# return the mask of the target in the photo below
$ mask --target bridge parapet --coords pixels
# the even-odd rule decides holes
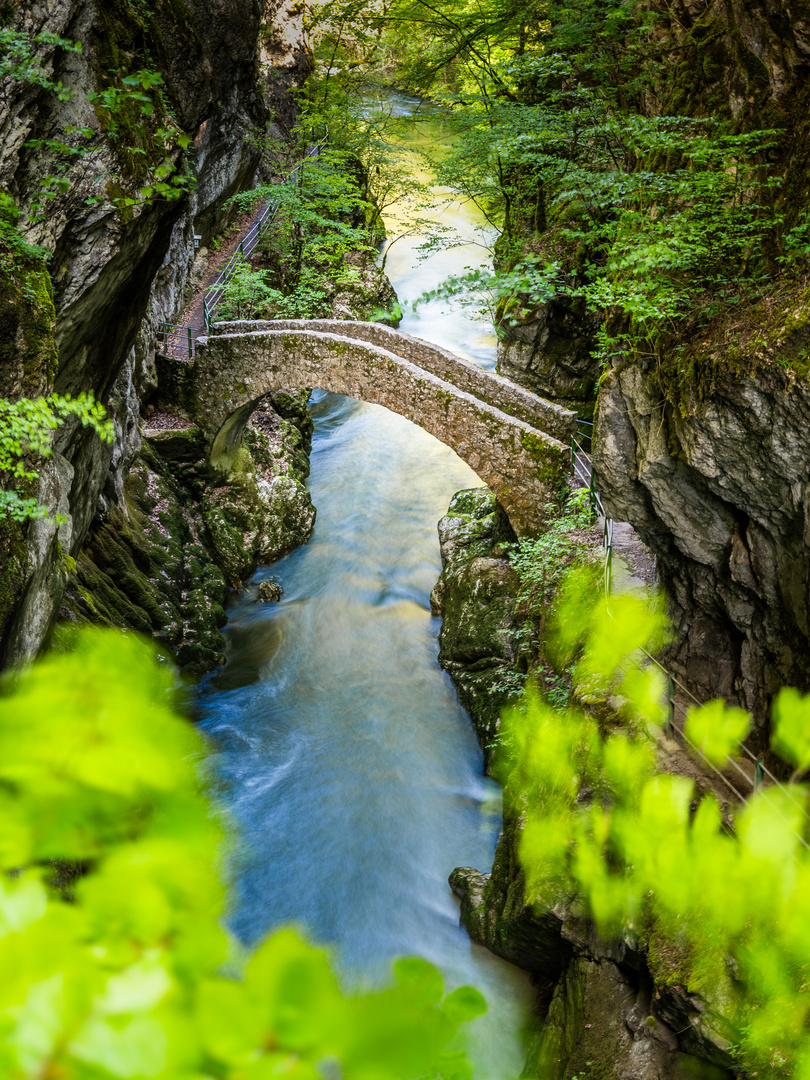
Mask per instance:
[[[335,320],[257,320],[219,323],[212,328],[214,334],[245,334],[278,330],[304,330],[335,334],[341,337],[364,341],[397,355],[443,380],[569,445],[576,432],[577,414],[572,411],[540,397],[492,371],[485,369],[442,348],[379,323]]]
[[[511,415],[406,359],[371,342],[342,334],[344,323],[337,323],[340,333],[288,328],[223,334],[198,339],[196,360],[184,366],[184,390],[179,401],[204,433],[213,465],[230,469],[247,421],[259,400],[270,391],[294,387],[317,387],[381,405],[410,419],[456,451],[493,491],[519,534],[536,534],[543,531],[546,505],[551,502],[570,471],[570,446],[519,418]]]

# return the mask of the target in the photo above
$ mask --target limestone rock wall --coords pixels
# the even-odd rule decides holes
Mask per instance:
[[[594,406],[596,385],[600,372],[598,361],[592,355],[600,319],[598,313],[586,313],[583,301],[571,298],[558,297],[541,305],[524,316],[504,317],[499,324],[497,367],[501,374],[540,395],[575,411],[583,418],[590,419]]]
[[[810,688],[810,524],[810,474],[806,439],[810,414],[810,388],[774,366],[749,375],[733,370],[718,374],[712,394],[689,401],[685,413],[665,400],[656,373],[631,367],[608,376],[599,398],[594,458],[597,482],[610,515],[631,522],[657,557],[658,576],[668,594],[677,636],[672,661],[696,692],[705,696],[723,695],[753,711],[764,743],[769,701],[782,684]]]
[[[131,0],[53,0],[23,0],[12,8],[13,29],[32,36],[46,31],[82,44],[79,53],[44,44],[34,47],[44,74],[65,88],[62,96],[35,84],[7,82],[0,90],[0,187],[11,194],[25,214],[37,199],[42,177],[60,173],[67,189],[48,203],[47,212],[26,227],[26,238],[52,251],[49,268],[53,286],[52,346],[58,360],[47,384],[64,394],[90,390],[107,405],[115,424],[115,445],[107,447],[72,424],[59,431],[53,464],[43,476],[40,498],[62,503],[70,519],[58,543],[55,529],[44,537],[42,525],[32,526],[20,571],[20,543],[11,539],[0,556],[17,584],[8,599],[2,649],[5,664],[27,659],[38,649],[58,607],[66,578],[61,559],[78,554],[93,524],[117,510],[126,517],[125,478],[140,448],[139,423],[142,404],[155,385],[154,346],[158,324],[179,318],[194,265],[194,233],[205,243],[228,219],[227,198],[250,183],[258,165],[258,150],[245,135],[273,120],[273,100],[290,121],[295,110],[288,88],[309,69],[299,17],[287,25],[283,43],[271,57],[289,76],[283,90],[276,88],[268,109],[265,87],[274,72],[261,69],[260,33],[272,34],[275,7],[263,14],[255,0],[163,0],[147,5]],[[120,196],[138,193],[137,161],[110,138],[89,95],[104,89],[112,72],[144,70],[160,73],[165,114],[192,141],[185,162],[173,161],[195,176],[191,196],[169,201],[156,198],[124,205]],[[95,131],[90,152],[68,158],[52,142],[76,142],[69,129],[79,127]],[[41,392],[30,383],[20,393]]]

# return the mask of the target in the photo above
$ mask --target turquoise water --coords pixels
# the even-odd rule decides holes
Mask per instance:
[[[406,420],[382,408],[317,391],[312,398],[315,420],[310,487],[318,515],[312,540],[270,568],[262,568],[247,591],[232,602],[227,629],[228,661],[223,672],[203,686],[199,702],[203,726],[217,746],[213,758],[225,802],[239,830],[231,927],[250,944],[281,923],[296,922],[317,940],[331,944],[347,980],[383,980],[393,956],[419,954],[442,968],[449,986],[472,982],[486,994],[491,1012],[480,1024],[474,1052],[480,1076],[517,1077],[522,1067],[521,1031],[532,999],[526,976],[472,943],[458,925],[458,906],[446,882],[455,865],[490,867],[500,825],[499,789],[482,774],[482,758],[468,717],[458,704],[450,679],[437,665],[439,621],[430,614],[428,595],[441,570],[436,525],[454,492],[481,482],[452,451]],[[258,581],[273,576],[285,589],[280,604],[256,603]],[[481,332],[458,311],[451,315],[459,338]],[[408,285],[390,264],[395,286],[407,296]]]

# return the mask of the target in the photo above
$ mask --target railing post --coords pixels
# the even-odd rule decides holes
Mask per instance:
[[[576,464],[576,435],[572,435],[571,442],[571,467],[574,471]]]
[[[674,678],[671,672],[667,672],[667,710],[664,728],[667,737],[672,738],[674,727],[674,710],[675,706],[674,695]]]
[[[193,347],[192,328],[187,326],[187,332],[188,348],[189,358],[193,358]]]

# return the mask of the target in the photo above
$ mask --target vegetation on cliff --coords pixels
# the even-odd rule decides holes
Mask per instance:
[[[332,62],[345,82],[356,65],[371,62],[446,105],[460,135],[440,165],[440,179],[474,199],[502,232],[497,272],[468,275],[446,285],[451,292],[485,284],[493,293],[503,320],[519,320],[533,308],[555,298],[580,300],[602,316],[599,347],[603,360],[638,359],[666,364],[674,347],[706,327],[745,316],[749,306],[786,282],[803,280],[809,250],[805,194],[802,184],[803,125],[765,66],[732,24],[735,14],[680,15],[651,3],[513,4],[499,0],[480,5],[398,0],[356,27],[357,10],[339,2],[323,5],[331,22]],[[680,353],[674,357],[674,376],[691,369]],[[792,77],[784,63],[776,74],[783,84]],[[379,31],[376,51],[369,39],[369,25]]]
[[[701,995],[705,1016],[692,1023],[714,1025],[717,1041],[737,1066],[767,1076],[804,1075],[808,1049],[806,1018],[810,1007],[806,979],[810,948],[806,927],[807,787],[800,783],[762,789],[733,815],[733,833],[714,795],[700,796],[689,778],[659,773],[654,748],[665,723],[662,675],[654,666],[640,667],[634,659],[642,648],[656,650],[664,631],[661,614],[648,611],[639,599],[625,595],[593,603],[592,575],[569,576],[556,605],[550,644],[560,665],[574,664],[573,677],[579,699],[601,694],[622,702],[622,722],[599,720],[573,703],[563,714],[535,695],[507,716],[499,768],[520,819],[519,848],[527,884],[527,901],[547,910],[562,900],[588,914],[606,940],[628,940],[645,957],[658,988]],[[689,713],[685,733],[719,767],[751,723],[746,713],[715,702]],[[794,779],[802,777],[810,759],[807,723],[808,699],[793,690],[783,690],[775,703],[774,749],[797,768]],[[651,1004],[651,1024],[656,1024],[656,1000]]]

